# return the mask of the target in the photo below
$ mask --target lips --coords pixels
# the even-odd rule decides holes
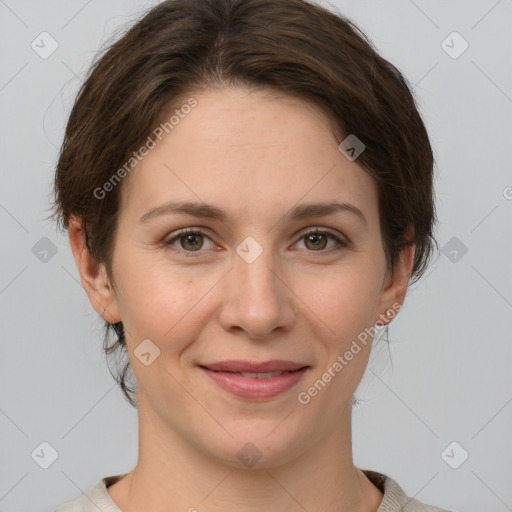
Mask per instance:
[[[236,360],[227,360],[222,362],[204,364],[198,365],[211,370],[220,372],[237,373],[254,373],[258,374],[276,372],[292,372],[309,366],[307,364],[284,360],[273,360],[262,362],[255,362]]]
[[[199,367],[204,374],[221,388],[229,393],[245,400],[253,400],[258,401],[271,399],[296,386],[310,367],[308,366],[302,366],[295,370],[290,370],[271,372],[237,372],[217,370],[213,370],[201,365]],[[252,367],[261,368],[261,365],[251,363]],[[232,365],[229,368],[239,368],[242,366]],[[295,367],[300,365],[293,363]]]
[[[232,360],[204,365],[198,365],[202,372],[221,388],[233,395],[246,400],[261,400],[270,399],[292,388],[299,382],[311,366],[291,361],[275,360],[258,363],[246,361],[237,361]]]

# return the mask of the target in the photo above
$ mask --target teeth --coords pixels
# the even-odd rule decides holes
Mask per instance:
[[[284,373],[286,373],[282,371],[277,371],[273,372],[257,373],[241,372],[241,375],[245,378],[251,378],[266,379],[278,376]]]

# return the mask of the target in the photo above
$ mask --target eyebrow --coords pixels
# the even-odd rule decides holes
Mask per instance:
[[[157,217],[166,215],[177,214],[187,215],[199,218],[208,218],[225,222],[228,216],[225,211],[217,207],[203,203],[183,202],[169,202],[151,209],[140,218],[139,222],[145,223]],[[291,220],[301,220],[307,218],[320,217],[342,212],[352,213],[367,226],[367,221],[361,210],[355,206],[345,202],[341,203],[336,201],[327,203],[312,203],[300,205],[293,208],[285,217]]]

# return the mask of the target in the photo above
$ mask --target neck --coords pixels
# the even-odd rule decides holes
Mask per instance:
[[[151,510],[155,512],[173,511],[230,512],[255,512],[265,510],[277,510],[285,512],[301,512],[315,510],[330,512],[350,511],[376,512],[382,499],[382,494],[353,463],[351,443],[351,405],[347,407],[335,429],[295,457],[291,456],[284,462],[240,469],[210,456],[185,441],[183,437],[165,427],[164,423],[147,408],[139,404],[139,459],[136,467],[121,480],[107,489],[110,496],[123,512],[134,512],[138,510]]]

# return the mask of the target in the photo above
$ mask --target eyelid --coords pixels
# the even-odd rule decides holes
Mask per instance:
[[[308,255],[318,256],[327,255],[349,246],[350,242],[344,235],[333,232],[327,228],[319,227],[310,227],[302,231],[297,234],[298,238],[294,245],[299,242],[305,237],[312,234],[320,234],[328,236],[336,242],[337,246],[324,250],[315,251],[306,249]]]
[[[204,250],[192,251],[187,251],[183,249],[179,249],[175,248],[172,244],[180,238],[188,234],[199,234],[209,239],[214,243],[206,228],[192,227],[187,227],[189,228],[184,228],[172,233],[170,237],[164,240],[164,245],[171,251],[186,255],[184,257],[198,257],[205,252]]]
[[[337,240],[341,243],[347,243],[348,245],[349,241],[346,236],[340,233],[332,231],[328,228],[317,226],[319,227],[309,227],[304,230],[299,232],[296,236],[301,238],[310,234],[316,234],[316,233],[329,235]]]
[[[326,235],[332,239],[337,243],[337,247],[324,250],[315,251],[306,249],[309,254],[314,254],[319,256],[324,255],[348,246],[350,241],[343,235],[332,232],[329,228],[324,228],[317,226],[319,227],[310,227],[306,228],[295,235],[298,238],[293,245],[299,242],[305,237],[312,234],[319,234]],[[181,237],[187,234],[199,234],[209,239],[214,243],[206,228],[187,227],[179,230],[173,233],[172,236],[164,241],[165,245],[173,250],[185,255],[185,257],[197,257],[207,251],[202,250],[194,251],[187,251],[183,249],[177,249],[172,246],[173,243]]]

